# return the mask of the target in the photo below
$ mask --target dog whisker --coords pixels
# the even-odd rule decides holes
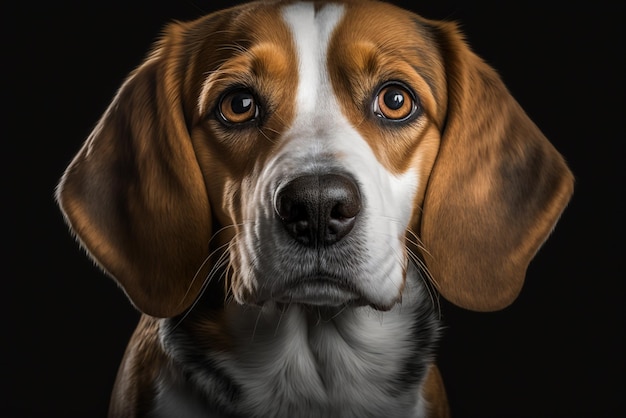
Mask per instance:
[[[209,262],[209,261],[215,254],[219,252],[224,248],[228,246],[228,242],[218,247],[209,254],[198,268],[186,290],[180,302],[182,304],[190,292],[192,288],[200,273]],[[215,264],[211,268],[211,272],[215,268]],[[221,260],[221,255],[220,258]]]
[[[422,252],[432,258],[433,256],[426,247],[423,243],[420,238],[411,228],[407,228],[406,233],[413,237],[413,240],[409,241],[413,244]],[[409,239],[408,236],[407,239]]]
[[[286,311],[287,310],[289,309],[291,305],[291,301],[290,301],[280,309],[280,311],[278,319],[276,322],[274,330],[274,337],[276,337],[280,331],[280,327]]]
[[[441,306],[439,298],[439,294],[437,290],[438,286],[436,282],[421,259],[416,255],[412,251],[410,248],[406,247],[408,258],[416,267],[420,273],[419,275],[422,280],[431,300],[431,303],[437,308],[438,316],[440,319],[442,314],[441,310]]]
[[[225,264],[228,258],[228,255],[225,251],[216,262],[209,272],[202,285],[197,297],[194,300],[190,306],[173,327],[175,329],[185,320],[194,309],[200,301],[205,292],[209,286],[210,283],[218,272],[221,272],[219,277],[223,277]]]
[[[277,133],[277,131],[264,127],[266,128],[258,128],[257,130],[267,141],[271,143],[275,143],[275,141],[270,138],[264,131],[265,130],[272,132]]]
[[[250,338],[250,342],[254,342],[254,338],[256,334],[257,329],[260,319],[263,314],[263,310],[261,307],[258,311],[257,315],[253,328]]]
[[[230,241],[218,247],[211,252],[207,256],[196,270],[196,271],[182,298],[180,303],[184,303],[183,302],[191,290],[201,271],[202,271],[213,256],[227,246],[230,245]],[[219,234],[231,228],[237,227],[233,224],[232,224],[221,228],[213,234],[209,240],[208,247],[210,247],[213,240],[217,238]]]
[[[345,310],[349,308],[349,305],[345,304],[343,304],[339,310],[331,316],[330,320],[333,320],[340,316]]]

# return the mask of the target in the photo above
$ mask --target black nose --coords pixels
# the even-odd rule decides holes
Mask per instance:
[[[361,208],[361,200],[359,190],[354,181],[345,176],[333,174],[326,175],[309,175],[296,178],[280,188],[275,198],[275,210],[289,234],[302,244],[312,247],[335,244],[351,231]]]

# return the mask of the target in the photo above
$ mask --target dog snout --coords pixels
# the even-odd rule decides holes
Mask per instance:
[[[361,210],[361,198],[358,186],[353,180],[345,176],[336,174],[327,174],[323,175],[307,175],[296,178],[280,188],[275,196],[274,208],[278,217],[289,234],[297,241],[306,246],[315,247],[332,245],[346,236],[352,229]]]

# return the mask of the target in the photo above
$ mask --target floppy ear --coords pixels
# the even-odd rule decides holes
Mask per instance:
[[[573,177],[562,157],[527,116],[510,94],[495,71],[469,50],[453,24],[440,25],[440,43],[448,77],[448,110],[439,150],[426,190],[421,225],[421,236],[426,250],[425,261],[442,295],[455,304],[468,309],[486,311],[504,308],[516,298],[522,286],[528,264],[551,231],[569,199],[573,189]]]
[[[211,229],[210,207],[205,187],[183,116],[179,70],[163,41],[137,70],[130,75],[85,143],[65,172],[57,189],[57,199],[68,223],[92,258],[119,283],[135,306],[144,313],[160,317],[174,316],[188,308],[200,291],[203,276],[196,277],[207,255]]]

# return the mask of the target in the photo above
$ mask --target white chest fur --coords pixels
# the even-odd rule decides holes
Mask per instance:
[[[417,285],[411,279],[403,295],[403,302],[384,314],[369,307],[348,308],[333,314],[296,305],[279,309],[271,303],[260,310],[233,305],[228,307],[229,331],[233,341],[233,350],[226,352],[193,347],[193,342],[168,325],[162,327],[161,336],[167,351],[174,361],[170,369],[163,373],[157,410],[177,412],[177,416],[207,416],[207,410],[217,403],[235,416],[256,417],[400,417],[424,417],[425,406],[420,394],[423,374],[410,380],[405,377],[418,370],[424,371],[431,359],[431,346],[436,334],[436,323],[433,319],[429,299],[421,285]],[[223,386],[212,372],[203,369],[208,362],[237,389],[236,401],[231,404],[223,397]],[[217,411],[208,416],[221,416]]]
[[[227,361],[227,367],[241,384],[247,394],[245,403],[248,410],[262,411],[259,416],[361,417],[370,416],[382,416],[393,410],[393,416],[415,416],[415,411],[409,405],[416,405],[418,390],[395,399],[391,395],[394,378],[403,372],[404,360],[412,350],[413,343],[407,337],[407,331],[412,325],[412,319],[400,312],[382,314],[366,307],[349,310],[332,319],[316,317],[299,306],[292,306],[284,313],[260,314],[255,331],[240,327],[242,343],[247,339],[248,344],[242,344],[234,355],[238,358],[235,362]]]

